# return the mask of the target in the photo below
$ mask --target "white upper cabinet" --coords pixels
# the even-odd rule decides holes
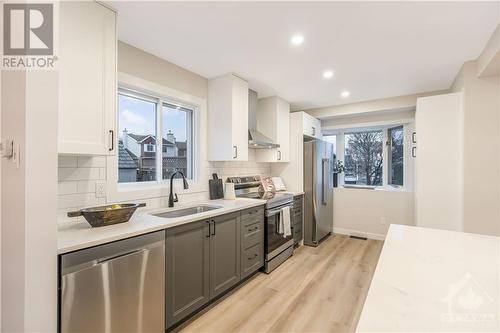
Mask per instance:
[[[69,2],[60,2],[60,22],[59,87],[59,133],[58,152],[64,154],[106,155],[114,154],[116,147],[116,59],[117,55],[116,24],[116,13],[109,9],[93,1]]]
[[[281,147],[274,149],[260,149],[256,150],[256,160],[259,162],[289,162],[290,150],[290,138],[289,134],[290,116],[290,104],[284,100],[278,97],[269,97],[267,98],[259,99],[257,111],[257,129],[262,133],[275,141]]]
[[[211,161],[248,161],[248,83],[242,79],[232,74],[228,74],[209,81],[208,90],[208,159]]]
[[[313,138],[320,139],[322,138],[321,129],[321,122],[320,120],[313,117],[305,112],[301,112],[302,114],[303,135]]]

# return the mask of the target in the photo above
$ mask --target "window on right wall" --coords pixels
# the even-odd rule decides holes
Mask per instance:
[[[406,176],[412,174],[414,165],[410,153],[412,147],[405,136],[413,127],[413,123],[395,124],[389,124],[370,127],[354,127],[342,129],[327,130],[323,132],[323,140],[336,144],[337,152],[336,156],[338,161],[343,162],[345,169],[339,176],[339,183],[347,187],[373,188],[377,187],[388,188],[386,187],[399,188],[403,190],[413,190],[413,179]]]

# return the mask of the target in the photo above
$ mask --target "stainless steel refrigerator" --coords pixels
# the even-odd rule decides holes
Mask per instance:
[[[333,144],[320,140],[315,140],[304,143],[304,189],[305,193],[304,200],[304,245],[317,246],[326,237],[331,234],[333,227],[333,165],[334,161]]]

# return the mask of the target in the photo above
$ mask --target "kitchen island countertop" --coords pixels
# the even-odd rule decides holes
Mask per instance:
[[[500,237],[399,225],[391,225],[382,250],[357,327],[357,332],[380,332],[481,331],[500,331],[499,322],[499,313]]]

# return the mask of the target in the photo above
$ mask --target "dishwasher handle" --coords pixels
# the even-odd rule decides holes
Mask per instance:
[[[95,262],[98,264],[104,263],[106,262],[123,257],[131,255],[141,253],[139,252],[143,252],[150,251],[146,248],[141,248],[143,249],[138,249],[129,251],[122,253],[108,256],[108,257],[100,258]]]

